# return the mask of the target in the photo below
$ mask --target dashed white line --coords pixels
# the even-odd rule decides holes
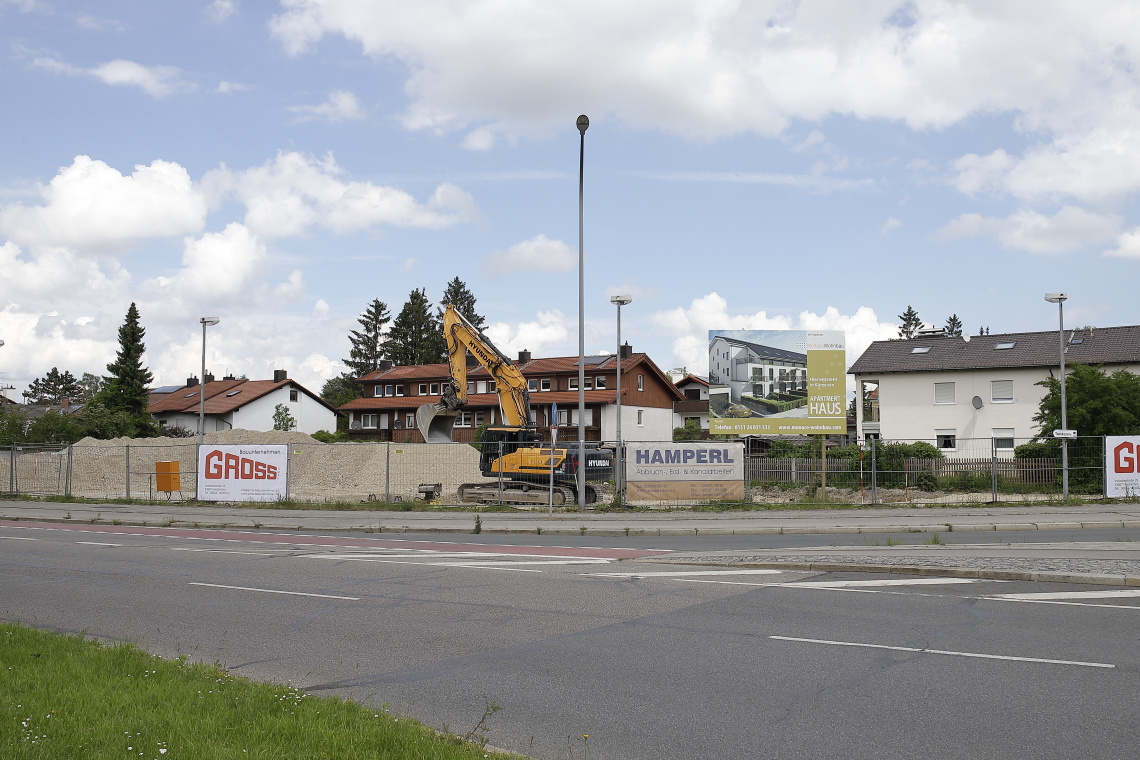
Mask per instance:
[[[779,585],[787,587],[800,588],[818,588],[822,589],[837,588],[855,588],[924,585],[948,585],[977,583],[982,579],[962,578],[903,578],[896,579],[854,580],[820,581],[811,581],[791,582]],[[1006,582],[1004,581],[991,581],[987,579],[987,582]]]
[[[1000,660],[1046,664],[1067,665],[1111,669],[1117,667],[1112,664],[1025,657],[964,652],[911,647],[905,647],[854,642],[848,642],[773,635],[767,638],[774,640],[837,646],[944,655],[971,658]]]
[[[6,536],[0,536],[0,539],[18,540],[31,541],[38,541],[42,539],[28,537]]]
[[[80,544],[100,546],[113,547],[120,547],[123,545],[114,543],[95,542],[83,541],[78,541],[74,543]]]
[[[772,569],[743,569],[737,570],[682,571],[663,571],[632,573],[593,573],[587,574],[594,577],[626,578],[631,579],[655,577],[668,578],[686,576],[710,576],[733,575],[762,575],[779,574],[783,571]]]
[[[208,587],[251,591],[275,594],[335,599],[344,600],[359,601],[361,598],[301,592],[297,592],[258,588],[195,582],[190,582],[189,585]]]
[[[1003,594],[993,597],[1006,600],[1015,601],[1075,600],[1084,599],[1129,598],[1140,597],[1140,589],[1121,589],[1117,590],[1105,590],[1070,592],[1058,592],[1011,594]]]
[[[247,552],[235,550],[224,550],[208,549],[194,548],[170,547],[171,550],[178,551],[200,552],[213,553],[226,553],[259,556],[267,556],[271,557],[280,555],[261,552]]]

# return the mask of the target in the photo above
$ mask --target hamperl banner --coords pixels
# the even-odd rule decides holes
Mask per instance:
[[[1105,496],[1110,498],[1117,497],[1127,498],[1140,496],[1140,436],[1106,436],[1105,441],[1106,451]]]
[[[629,443],[626,455],[626,496],[629,501],[664,500],[711,500],[744,498],[743,444],[734,442],[688,442],[684,443]]]
[[[760,434],[840,434],[846,432],[846,374],[845,335],[840,331],[785,330],[713,330],[709,332],[710,433],[737,435]]]
[[[288,461],[288,447],[284,445],[201,445],[198,452],[198,499],[204,501],[230,501],[234,502],[273,501],[285,498]]]

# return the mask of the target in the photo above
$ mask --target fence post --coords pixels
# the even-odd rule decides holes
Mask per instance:
[[[67,451],[67,456],[65,482],[65,496],[70,498],[72,487],[73,457],[73,445],[69,443]]]
[[[10,477],[9,481],[10,491],[13,495],[18,495],[18,487],[16,479],[16,445],[13,441],[11,445],[10,462]]]
[[[125,446],[125,476],[126,474],[125,488],[126,500],[129,502],[131,498],[130,477],[130,446],[129,444]]]
[[[872,505],[877,504],[877,459],[876,455],[877,451],[876,438],[871,438],[871,475]]]
[[[991,474],[992,502],[995,503],[998,501],[998,484],[997,467],[996,444],[996,439],[991,438]]]
[[[292,452],[292,444],[287,444],[286,459],[285,495],[284,493],[285,502],[288,502],[290,497],[290,482],[292,474],[291,460]]]
[[[386,455],[385,478],[385,503],[391,503],[390,494],[390,474],[391,452],[391,440],[386,443]]]
[[[503,444],[503,440],[498,440],[498,459],[496,463],[498,470],[498,501],[501,505],[503,502],[503,474],[502,470]]]

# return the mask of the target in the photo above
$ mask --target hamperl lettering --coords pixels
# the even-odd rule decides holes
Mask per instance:
[[[729,455],[729,449],[703,449],[695,451],[691,449],[644,449],[635,451],[636,460],[634,464],[686,464],[693,462],[700,464],[733,464],[736,462]]]

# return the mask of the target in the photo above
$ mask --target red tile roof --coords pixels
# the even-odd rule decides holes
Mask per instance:
[[[362,410],[407,409],[417,408],[424,404],[433,404],[439,401],[440,396],[406,396],[402,397],[366,397],[355,399],[340,407],[341,411]],[[530,397],[532,406],[547,405],[554,403],[570,408],[577,404],[578,391],[553,391],[551,392],[531,392]],[[468,394],[467,408],[497,407],[499,403],[498,394]],[[616,391],[612,390],[585,391],[585,399],[587,404],[616,404]],[[627,387],[623,392],[623,401],[630,395]]]
[[[322,399],[305,388],[294,380],[287,379],[279,382],[241,380],[209,382],[205,384],[205,413],[214,415],[227,414],[255,400],[286,386],[294,387],[332,411],[337,410]],[[199,408],[199,392],[204,386],[186,387],[168,394],[155,394],[158,398],[146,409],[150,415],[175,412],[197,412]]]

